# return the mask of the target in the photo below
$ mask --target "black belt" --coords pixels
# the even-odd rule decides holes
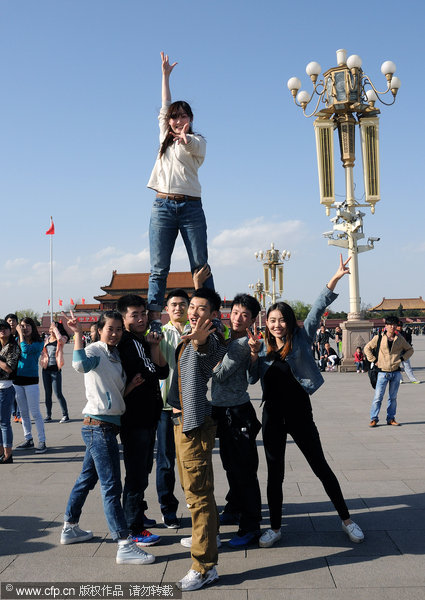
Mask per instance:
[[[173,424],[177,426],[181,424],[183,424],[183,417],[182,413],[173,413],[172,417],[171,417]]]
[[[195,197],[186,195],[178,194],[169,194],[157,193],[156,197],[160,199],[171,200],[180,203],[188,201],[200,201],[202,197]]]

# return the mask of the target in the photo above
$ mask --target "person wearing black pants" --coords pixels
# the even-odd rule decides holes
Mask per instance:
[[[291,436],[303,454],[314,473],[321,481],[327,494],[331,500],[342,521],[348,520],[350,516],[337,479],[327,462],[324,455],[318,431],[313,419],[310,398],[290,372],[289,366],[286,366],[286,374],[278,367],[271,365],[265,377],[265,400],[262,425],[263,433],[263,439],[268,471],[267,496],[270,513],[271,530],[280,530],[282,521],[282,510],[283,498],[282,487],[285,471],[285,455],[287,435]],[[281,395],[276,394],[270,395],[270,387],[274,387],[277,382],[276,369],[281,380],[280,384],[285,393]]]
[[[222,463],[229,485],[229,490],[226,496],[226,509],[222,515],[221,522],[225,522],[225,517],[230,514],[238,517],[240,534],[230,545],[242,546],[254,539],[258,539],[259,525],[261,518],[261,496],[257,474],[259,461],[256,443],[256,438],[261,426],[256,416],[255,409],[250,401],[242,405],[230,407],[214,406],[213,411],[213,416],[217,421],[217,434],[220,446],[219,450]],[[244,538],[243,541],[237,538]]]
[[[299,327],[292,308],[284,302],[274,303],[267,311],[265,345],[254,336],[250,336],[248,342],[251,351],[250,384],[261,378],[264,405],[263,418],[263,439],[268,469],[267,493],[270,512],[271,527],[262,534],[259,541],[260,547],[270,547],[281,538],[282,505],[283,501],[282,485],[284,480],[286,439],[289,432],[304,455],[313,471],[317,475],[340,516],[343,530],[353,542],[361,542],[364,538],[363,532],[351,519],[337,480],[325,459],[317,429],[314,423],[309,395],[316,391],[324,381],[311,352],[312,340],[324,310],[338,297],[334,292],[336,284],[349,270],[347,266],[349,259],[344,263],[341,255],[339,267],[312,307],[302,327]]]
[[[238,533],[228,542],[232,548],[240,548],[257,541],[260,535],[261,507],[261,494],[257,476],[258,464],[258,453],[256,445],[256,438],[261,426],[247,392],[248,384],[247,371],[251,362],[247,333],[254,322],[261,308],[257,300],[248,294],[239,294],[232,301],[230,318],[231,328],[230,338],[227,342],[227,351],[221,362],[214,368],[212,379],[212,392],[213,418],[217,420],[217,435],[219,439],[220,455],[229,485],[225,508],[220,517],[221,525],[239,523]]]

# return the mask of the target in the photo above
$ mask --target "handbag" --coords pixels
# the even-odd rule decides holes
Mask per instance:
[[[380,369],[377,367],[376,362],[378,359],[380,346],[382,338],[382,334],[379,334],[378,344],[374,353],[375,358],[373,367],[369,369],[368,374],[371,385],[374,389],[376,388],[377,380]]]

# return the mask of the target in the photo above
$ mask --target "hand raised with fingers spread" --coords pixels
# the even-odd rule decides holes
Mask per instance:
[[[188,132],[190,127],[190,123],[185,123],[179,133],[173,132],[171,131],[170,133],[173,137],[174,141],[177,141],[178,145],[182,143],[187,144],[188,142],[186,134]]]
[[[215,327],[208,318],[204,321],[198,320],[196,324],[191,333],[181,337],[183,341],[189,340],[190,341],[195,342],[195,345],[201,345],[205,344],[210,334],[215,331]]]
[[[345,261],[343,261],[342,254],[340,254],[340,261],[338,269],[334,275],[330,280],[326,286],[332,291],[334,290],[337,283],[343,276],[351,273],[347,265],[351,259],[351,256]]]
[[[170,66],[169,60],[169,56],[163,52],[161,50],[162,67],[162,71],[164,75],[169,76],[174,68],[174,67],[179,63],[175,62],[171,65]]]

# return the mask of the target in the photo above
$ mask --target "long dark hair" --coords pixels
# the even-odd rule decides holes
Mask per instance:
[[[193,116],[193,112],[189,104],[185,101],[174,101],[169,107],[165,118],[168,124],[168,129],[167,134],[164,140],[161,145],[159,155],[160,159],[163,156],[169,146],[173,143],[174,139],[172,135],[172,131],[169,122],[170,118],[176,118],[179,112],[184,112],[188,115],[190,119],[190,123],[188,133],[191,134],[193,133],[192,126]]]
[[[55,321],[55,325],[59,332],[62,337],[67,337],[68,341],[70,339],[70,335],[69,334],[66,330],[64,326],[61,322]]]
[[[291,306],[284,302],[277,302],[270,306],[267,312],[267,320],[272,311],[276,310],[280,312],[286,324],[286,337],[285,342],[282,348],[278,350],[275,337],[270,332],[266,324],[265,337],[266,345],[268,354],[279,352],[281,360],[284,360],[292,349],[292,341],[293,335],[298,326],[294,312]]]
[[[31,325],[32,330],[31,331],[31,343],[35,342],[39,342],[42,341],[36,325],[34,321],[31,317],[25,317],[20,320],[21,324],[23,322],[27,324]]]

